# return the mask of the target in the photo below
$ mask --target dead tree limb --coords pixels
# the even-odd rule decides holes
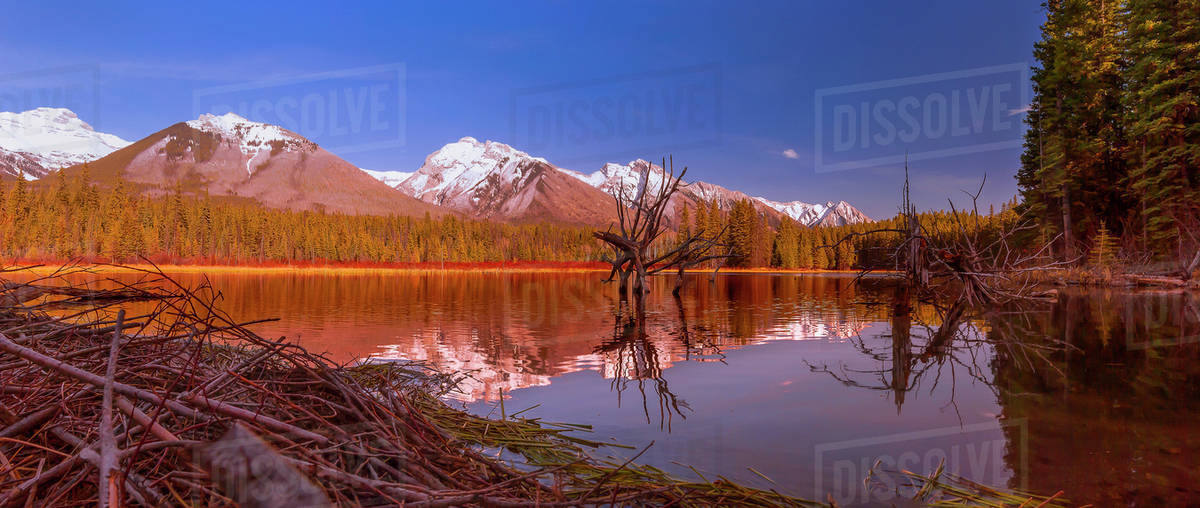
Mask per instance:
[[[667,214],[671,199],[681,187],[686,186],[683,179],[687,171],[686,166],[676,176],[672,159],[664,159],[662,173],[655,177],[652,165],[646,164],[640,168],[641,173],[637,185],[633,188],[622,186],[613,189],[612,193],[617,209],[617,227],[592,234],[613,249],[615,255],[604,259],[612,265],[607,281],[620,277],[619,290],[622,296],[626,295],[629,279],[633,279],[633,288],[639,297],[648,292],[647,279],[649,275],[672,269],[678,270],[679,277],[674,291],[678,292],[682,286],[682,276],[687,269],[709,261],[727,258],[731,255],[727,245],[722,242],[724,230],[709,238],[697,233],[682,239],[672,247],[657,255],[651,253],[656,242],[669,230]]]

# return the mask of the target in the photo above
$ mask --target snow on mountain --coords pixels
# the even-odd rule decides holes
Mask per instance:
[[[610,195],[617,189],[623,189],[633,194],[648,182],[651,193],[657,191],[662,187],[665,177],[665,171],[660,167],[641,158],[624,165],[613,163],[607,163],[600,169],[590,174],[586,174],[571,170],[560,170]]]
[[[808,226],[825,225],[835,226],[870,221],[871,219],[845,201],[811,204],[800,201],[778,202],[759,197],[752,197],[738,191],[702,181],[695,181],[680,189],[682,193],[698,200],[715,201],[724,208],[733,202],[750,199]],[[644,180],[652,191],[660,189],[666,177],[662,168],[645,160],[639,159],[626,164],[607,163],[598,171],[588,174],[567,170],[563,171],[609,194],[615,189],[624,188],[633,191],[641,188]]]
[[[612,193],[623,190],[632,196],[644,190],[659,191],[666,180],[666,172],[659,165],[639,158],[625,164],[607,163],[595,172],[587,173],[556,167],[540,157],[534,157],[503,143],[464,137],[439,149],[428,156],[420,169],[397,184],[392,183],[406,174],[398,172],[367,172],[373,176],[422,201],[455,209],[479,217],[522,218],[533,219],[540,212],[543,220],[561,220],[582,221],[602,225],[611,219]],[[736,201],[749,200],[775,224],[786,215],[805,225],[841,225],[869,221],[868,217],[846,202],[815,204],[800,202],[776,202],[706,182],[696,181],[685,184],[672,199],[672,209],[695,205],[699,201],[715,201],[726,210]]]
[[[826,203],[826,210],[816,222],[816,224],[827,226],[839,226],[864,222],[871,222],[872,220],[865,214],[845,201],[839,201],[836,203],[830,202]]]
[[[301,136],[277,126],[250,121],[234,114],[216,115],[205,114],[194,120],[176,123],[88,164],[89,177],[98,182],[114,182],[120,179],[134,184],[146,195],[161,195],[167,192],[202,193],[213,196],[231,196],[256,202],[267,207],[297,210],[316,210],[352,214],[421,216],[428,213],[434,216],[444,215],[447,211],[403,194]],[[81,164],[63,169],[65,176],[70,177],[83,170]]]
[[[186,122],[188,126],[200,131],[215,134],[227,140],[236,140],[240,142],[239,149],[250,158],[245,163],[246,174],[252,174],[255,168],[272,155],[284,150],[292,150],[316,147],[313,143],[300,136],[275,125],[253,122],[231,112],[223,115],[202,114],[198,119]]]
[[[839,226],[863,222],[871,222],[870,218],[845,201],[829,202],[822,204],[811,204],[800,201],[784,202],[778,202],[759,197],[755,197],[754,199],[790,217],[798,222],[811,226]]]
[[[806,203],[801,201],[783,202],[772,201],[761,197],[755,197],[756,200],[780,212],[798,222],[806,224],[816,223],[832,206],[832,202],[828,205]]]
[[[203,114],[195,120],[185,122],[191,127],[206,132],[217,133],[228,139],[242,139],[242,147],[245,152],[278,143],[289,143],[297,145],[301,144],[305,139],[278,126],[274,125],[250,121],[234,113],[230,112],[223,115]]]
[[[607,223],[612,215],[611,200],[593,187],[572,178],[540,157],[533,157],[508,145],[493,141],[481,142],[471,137],[464,137],[439,149],[428,156],[420,169],[396,187],[400,191],[423,201],[457,210],[479,218],[496,218],[510,220],[548,220],[571,223],[592,224]]]
[[[33,155],[23,152],[10,151],[0,148],[0,175],[5,175],[13,177],[22,177],[28,180],[41,178],[47,174],[47,170],[35,159]]]
[[[95,160],[130,144],[117,136],[96,131],[69,109],[42,107],[20,113],[0,112],[0,150],[10,153],[6,158],[20,158],[34,162],[41,167],[41,171],[24,171],[29,178],[37,178],[57,169]]]
[[[522,176],[521,168],[532,162],[548,163],[543,159],[530,156],[505,144],[492,141],[481,142],[471,137],[465,137],[456,142],[448,144],[428,156],[421,168],[396,188],[425,201],[440,204],[465,200],[475,205],[480,197],[469,191],[477,189],[483,184],[496,185],[510,185]]]
[[[390,171],[371,170],[360,168],[363,172],[392,187],[395,187],[416,173],[414,172]]]

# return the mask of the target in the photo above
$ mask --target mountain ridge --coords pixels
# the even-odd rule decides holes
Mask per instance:
[[[564,168],[500,142],[464,137],[429,153],[421,167],[412,172],[367,170],[352,165],[303,137],[279,126],[251,121],[232,113],[221,115],[204,114],[195,119],[179,122],[134,142],[95,130],[71,111],[63,108],[39,108],[20,113],[0,112],[0,175],[40,179],[61,167],[64,171],[89,162],[93,175],[101,180],[123,178],[146,187],[149,194],[164,194],[167,189],[181,187],[190,191],[247,198],[275,207],[375,214],[441,214],[452,211],[483,219],[527,222],[544,220],[604,226],[615,221],[612,194],[621,189],[632,191],[645,184],[658,189],[666,177],[661,166],[639,158],[624,164],[609,162],[591,174]],[[774,201],[703,181],[687,182],[672,199],[668,220],[673,221],[685,206],[693,208],[703,201],[715,201],[727,211],[734,202],[747,200],[775,226],[786,217],[808,226],[836,226],[872,220],[846,201],[818,203]]]
[[[321,210],[338,213],[384,215],[445,215],[447,210],[404,195],[298,134],[276,126],[249,121],[232,113],[224,115],[202,115],[197,119],[176,123],[96,160],[86,163],[89,174],[98,181],[111,183],[119,179],[139,186],[145,194],[159,195],[179,191],[249,199],[269,207],[299,210]],[[83,171],[84,163],[61,170],[69,175]]]
[[[395,187],[400,191],[423,201],[456,210],[478,218],[523,221],[553,220],[561,222],[597,225],[605,225],[615,218],[610,199],[595,189],[565,174],[542,158],[533,156],[502,143],[491,141],[481,142],[471,137],[464,137],[431,153],[417,172]]]
[[[611,207],[613,193],[621,189],[631,191],[648,184],[652,190],[660,188],[666,177],[664,170],[658,165],[639,158],[624,164],[609,162],[590,174],[555,166],[543,158],[532,156],[509,145],[491,140],[481,142],[472,137],[464,137],[431,153],[421,168],[395,187],[419,199],[451,208],[471,215],[488,216],[480,211],[505,206],[482,202],[495,194],[495,189],[521,186],[521,164],[537,164],[544,171],[551,168],[600,192],[603,199],[590,192],[576,198],[571,204],[593,209],[598,207],[597,201],[602,201]],[[673,216],[684,206],[694,207],[700,201],[716,201],[721,208],[727,210],[735,201],[748,200],[776,226],[785,216],[807,226],[835,226],[872,221],[869,217],[845,201],[812,204],[800,201],[780,202],[748,195],[740,191],[701,181],[686,182],[672,199]],[[589,214],[612,220],[611,214]],[[552,200],[554,196],[543,196]]]

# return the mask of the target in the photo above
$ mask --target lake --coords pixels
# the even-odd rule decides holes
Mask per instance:
[[[600,273],[393,273],[356,275],[218,272],[208,277],[223,296],[222,307],[236,319],[280,318],[254,327],[262,336],[284,336],[343,363],[363,359],[423,361],[444,370],[468,373],[452,401],[480,414],[528,416],[594,426],[590,437],[634,446],[601,451],[624,459],[654,443],[638,460],[686,477],[717,477],[810,498],[831,496],[842,505],[890,504],[887,475],[868,491],[861,482],[875,463],[929,473],[944,459],[947,471],[981,482],[1050,494],[1062,490],[1070,500],[1105,505],[1174,505],[1200,501],[1200,417],[1200,300],[1188,293],[1064,290],[1055,301],[1010,307],[941,331],[941,310],[919,304],[907,318],[893,316],[894,281],[838,275],[731,274],[690,276],[680,301],[671,297],[672,278],[655,277],[640,327]],[[199,274],[178,274],[184,284],[198,284]]]

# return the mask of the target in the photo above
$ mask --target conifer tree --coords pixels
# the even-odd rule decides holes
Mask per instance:
[[[1125,74],[1126,86],[1125,104],[1132,148],[1130,152],[1130,188],[1137,199],[1134,203],[1139,212],[1145,246],[1162,252],[1172,249],[1179,234],[1178,219],[1196,215],[1196,204],[1200,202],[1200,1],[1138,0],[1130,2],[1126,17],[1129,58],[1131,64]]]

